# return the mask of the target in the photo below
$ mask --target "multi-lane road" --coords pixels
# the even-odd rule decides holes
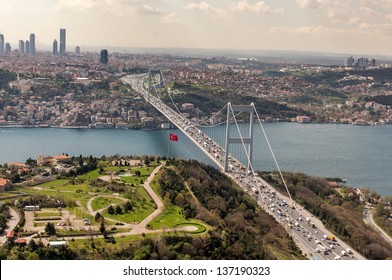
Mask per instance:
[[[229,170],[225,173],[231,178],[261,206],[264,210],[275,218],[286,230],[291,235],[298,246],[307,257],[311,259],[324,259],[328,260],[349,259],[365,259],[365,258],[325,228],[322,222],[305,209],[298,205],[294,205],[287,197],[277,191],[269,184],[261,178],[255,173],[250,171],[239,161],[229,155]],[[225,152],[223,148],[188,120],[152,95],[148,99],[148,93],[144,87],[144,81],[147,75],[132,75],[121,78],[123,82],[130,85],[147,101],[159,111],[179,129],[192,141],[223,170]]]

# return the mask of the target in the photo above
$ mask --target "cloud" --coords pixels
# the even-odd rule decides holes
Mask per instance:
[[[329,35],[327,36],[333,35],[342,34],[346,33],[346,30],[337,28],[331,28],[320,26],[314,26],[316,27],[308,26],[301,26],[299,27],[290,28],[284,27],[271,27],[270,29],[270,33],[276,34],[280,34],[301,35],[312,35],[310,36],[319,35],[324,36]]]
[[[263,1],[260,1],[253,4],[249,4],[247,0],[240,0],[242,1],[238,1],[231,4],[231,10],[233,11],[242,12],[247,11],[257,13],[282,13],[284,10],[284,8],[274,8],[270,6]]]
[[[196,3],[194,2],[188,3],[185,7],[186,10],[193,11],[201,11],[206,13],[213,17],[218,18],[229,18],[230,16],[227,11],[221,8],[216,8],[212,6],[208,3],[203,1],[203,2]]]
[[[321,2],[320,0],[296,0],[297,4],[302,8],[307,9],[316,9],[320,8],[322,3]]]
[[[375,11],[375,10],[368,7],[360,7],[360,10],[363,15],[367,17],[379,17],[380,15],[381,14]]]
[[[176,13],[175,12],[171,12],[171,13],[165,15],[161,17],[162,22],[166,23],[167,24],[172,24],[179,23],[180,21]]]
[[[373,37],[377,37],[381,36],[389,39],[392,35],[392,23],[374,24],[362,23],[354,28],[332,28],[321,26],[303,26],[290,28],[288,27],[283,27],[275,26],[270,28],[269,32],[273,34],[295,35],[296,36],[300,35],[307,36],[324,36],[331,37],[340,35],[351,36],[360,36],[363,38]]]
[[[74,12],[78,12],[95,11],[108,13],[112,15],[119,16],[126,16],[130,14],[138,14],[157,15],[161,15],[162,13],[159,8],[153,5],[153,1],[147,0],[146,1],[140,0],[59,0],[54,9],[60,12],[67,11]]]

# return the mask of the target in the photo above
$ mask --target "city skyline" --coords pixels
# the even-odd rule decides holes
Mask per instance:
[[[295,0],[291,1],[273,0],[207,0],[203,1],[191,0],[159,1],[143,0],[96,0],[43,0],[35,1],[18,0],[5,4],[0,4],[3,13],[0,22],[0,34],[4,34],[5,41],[16,49],[20,39],[27,38],[30,33],[36,34],[36,45],[50,47],[60,28],[68,29],[67,45],[72,46],[90,47],[159,48],[243,49],[262,50],[281,50],[392,55],[392,1],[384,0],[371,1],[367,0],[356,1],[352,0],[343,1],[321,0]],[[15,20],[14,14],[18,14],[18,21]]]

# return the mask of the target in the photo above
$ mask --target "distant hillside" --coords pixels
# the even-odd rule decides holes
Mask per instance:
[[[367,97],[366,96],[365,101],[375,101],[377,103],[388,106],[392,106],[392,95],[378,95],[380,96],[375,96]]]
[[[174,95],[173,100],[177,103],[192,103],[208,115],[219,110],[229,102],[233,104],[249,104],[253,102],[262,116],[270,116],[281,119],[295,117],[299,115],[310,114],[306,111],[298,108],[293,108],[262,98],[241,95],[222,89],[214,89],[208,86],[202,87],[198,87],[197,85],[177,83],[174,83],[173,90],[177,89],[185,93]],[[170,98],[166,98],[164,102],[169,102]]]

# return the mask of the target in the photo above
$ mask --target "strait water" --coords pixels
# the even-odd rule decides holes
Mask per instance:
[[[348,185],[359,187],[368,187],[384,195],[392,195],[392,126],[360,126],[325,124],[268,123],[264,126],[281,169],[288,171],[297,171],[313,175],[327,177],[338,177],[348,179]],[[64,153],[77,156],[81,154],[86,156],[90,155],[97,156],[118,154],[123,155],[157,155],[175,157],[187,159],[192,158],[212,165],[212,161],[178,130],[154,130],[150,131],[136,130],[112,130],[37,128],[0,128],[0,163],[16,161],[24,162],[28,157],[35,158],[43,154],[54,155]],[[254,153],[254,167],[258,170],[275,170],[276,167],[260,128],[256,125],[255,130]],[[219,142],[223,141],[224,127],[214,128],[214,134],[221,135]],[[169,142],[169,133],[175,133],[179,135],[179,142]],[[231,149],[242,160],[246,159],[245,155],[240,153],[239,147]]]

